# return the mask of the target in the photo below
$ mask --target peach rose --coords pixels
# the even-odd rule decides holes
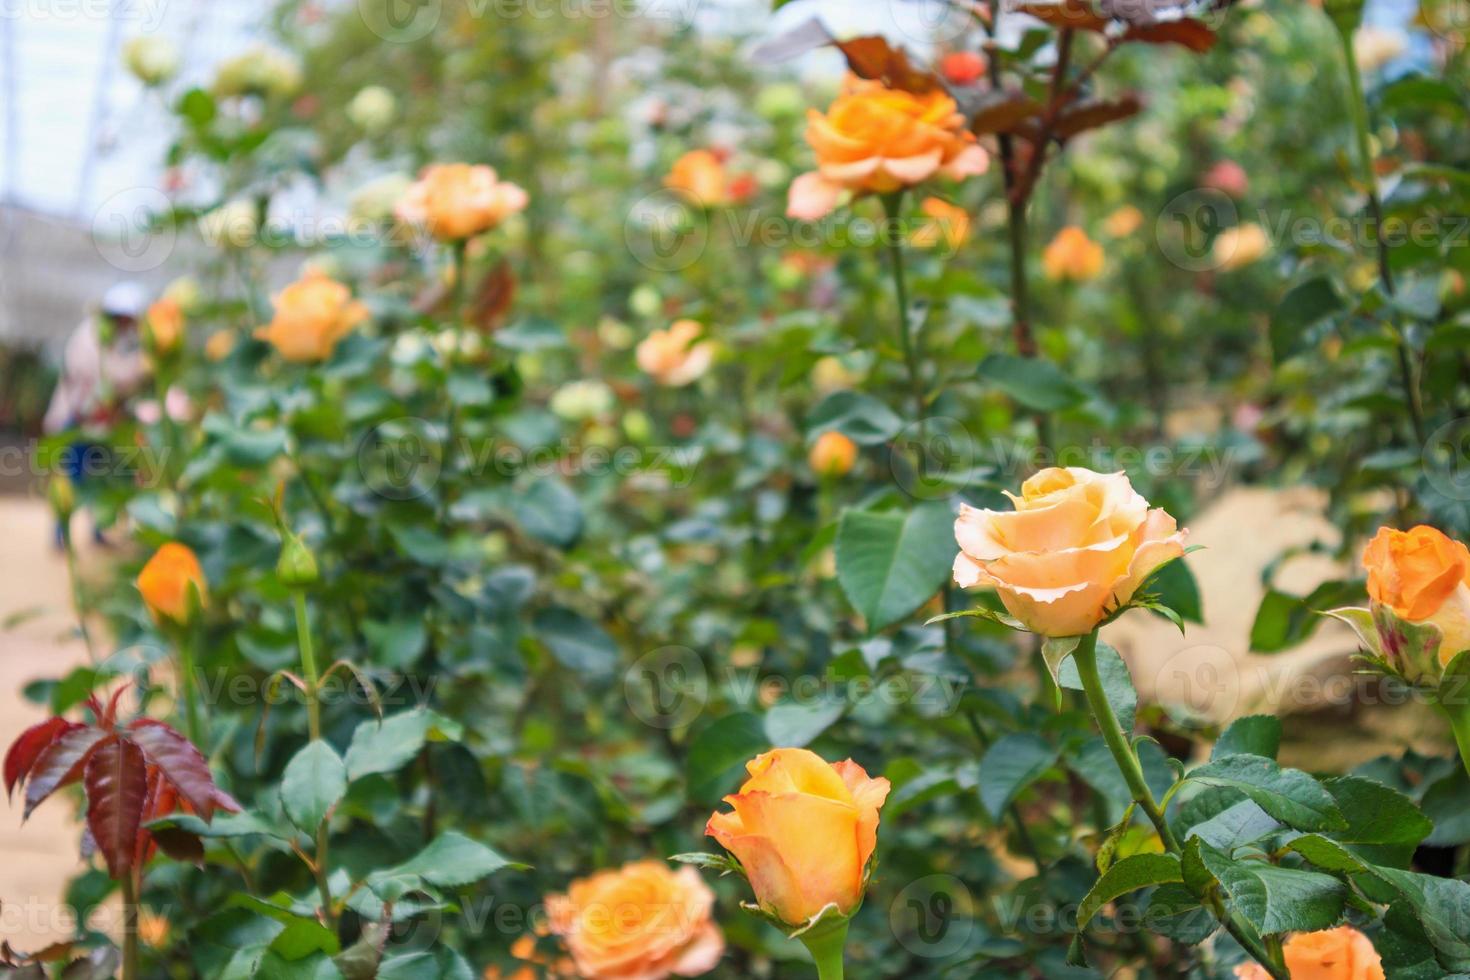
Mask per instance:
[[[854,466],[858,453],[858,447],[848,436],[836,431],[822,432],[809,449],[808,460],[813,471],[821,477],[834,478],[846,475]]]
[[[463,240],[498,226],[509,216],[524,209],[529,201],[526,192],[516,184],[498,180],[495,170],[489,166],[454,163],[430,165],[423,170],[418,181],[411,185],[395,208],[395,215],[404,223],[425,228],[436,238],[445,241]]]
[[[561,938],[576,965],[577,975],[585,980],[661,980],[670,976],[695,977],[711,971],[721,958],[725,945],[722,933],[711,917],[714,895],[692,866],[672,871],[661,861],[640,861],[574,881],[565,895],[551,895],[546,899],[550,931]]]
[[[1030,631],[1049,636],[1081,635],[1091,632],[1111,611],[1131,600],[1140,586],[1159,565],[1184,553],[1185,531],[1162,509],[1152,509],[1123,473],[1100,474],[1082,467],[1044,469],[1023,483],[1020,497],[1010,494],[1014,511],[981,510],[964,504],[954,527],[960,551],[954,562],[954,581],[962,587],[995,587],[1006,609]]]
[[[930,196],[921,203],[921,210],[929,219],[911,234],[910,243],[918,247],[932,248],[942,242],[952,251],[959,249],[968,238],[970,230],[970,216],[964,208],[952,205],[940,198]]]
[[[145,336],[149,345],[156,354],[166,355],[177,349],[182,339],[185,323],[182,308],[175,299],[164,297],[150,305],[145,314],[144,323]]]
[[[731,188],[731,183],[721,156],[715,152],[707,149],[698,149],[686,153],[676,160],[664,181],[664,186],[679,194],[694,205],[704,207],[720,207],[731,203],[734,199]]]
[[[1271,244],[1265,229],[1255,223],[1245,223],[1225,230],[1216,237],[1212,245],[1211,258],[1215,265],[1225,271],[1234,271],[1259,261],[1271,250]]]
[[[1288,939],[1283,948],[1286,965],[1292,980],[1384,980],[1385,974],[1380,957],[1367,936],[1352,927],[1343,926],[1334,929],[1310,933],[1299,933]],[[1258,964],[1252,963],[1236,967],[1235,976],[1240,980],[1269,980],[1269,974]]]
[[[715,346],[712,341],[697,341],[703,332],[702,324],[690,319],[682,319],[674,322],[667,331],[653,331],[637,345],[635,356],[639,368],[662,385],[676,387],[687,385],[701,377],[708,369],[713,361]]]
[[[228,356],[234,349],[236,341],[234,332],[228,329],[216,330],[207,340],[204,347],[205,357],[212,362],[218,362]]]
[[[1051,280],[1085,281],[1095,278],[1102,272],[1105,262],[1104,252],[1101,245],[1091,240],[1083,229],[1077,226],[1067,226],[1061,230],[1043,250],[1042,261],[1044,273]]]
[[[832,905],[841,916],[851,915],[862,903],[879,822],[879,813],[891,788],[888,779],[872,778],[851,759],[833,765],[806,749],[774,749],[747,763],[748,778],[737,794],[724,798],[734,812],[712,814],[705,831],[741,862],[761,909],[793,927],[805,924]]]
[[[190,594],[197,590],[198,603],[201,607],[207,602],[207,583],[201,566],[194,552],[186,545],[176,542],[168,542],[161,546],[143,567],[135,582],[146,605],[157,622],[168,619],[181,624],[187,622],[191,609]]]
[[[890,88],[877,81],[848,76],[841,92],[826,113],[809,110],[806,137],[817,157],[817,170],[796,178],[789,191],[788,216],[813,221],[835,209],[843,192],[884,194],[913,186],[940,174],[955,180],[985,172],[989,163],[988,155],[977,144],[954,100],[939,87],[923,95]]]
[[[1362,562],[1367,574],[1367,591],[1371,600],[1402,620],[1416,624],[1431,623],[1439,629],[1443,638],[1438,650],[1439,667],[1446,667],[1458,653],[1470,648],[1470,552],[1463,543],[1451,539],[1436,529],[1422,524],[1406,532],[1382,527],[1363,551]],[[1386,642],[1384,646],[1391,655],[1395,646]]]
[[[367,307],[353,299],[347,286],[331,279],[319,272],[309,272],[298,281],[288,286],[275,297],[275,315],[268,326],[257,328],[255,336],[272,344],[286,360],[296,362],[320,361],[330,357],[338,341],[368,317]]]
[[[1108,235],[1114,238],[1128,238],[1142,226],[1144,219],[1142,212],[1137,208],[1131,205],[1124,205],[1111,213],[1104,221],[1104,229]]]

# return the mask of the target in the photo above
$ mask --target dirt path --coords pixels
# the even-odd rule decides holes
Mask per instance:
[[[0,752],[25,728],[46,717],[43,709],[23,699],[22,688],[37,678],[59,676],[73,666],[86,662],[85,648],[75,634],[65,560],[53,547],[53,523],[45,501],[37,497],[0,496],[0,623],[31,610],[39,611],[8,631],[0,632]],[[80,829],[66,800],[59,798],[47,803],[22,825],[19,799],[0,804],[0,939],[8,940],[18,949],[33,950],[70,934],[72,922],[62,902],[66,882],[82,868],[78,852]],[[90,534],[84,517],[78,521],[79,536]]]

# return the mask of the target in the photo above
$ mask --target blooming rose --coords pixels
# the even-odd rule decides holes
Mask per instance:
[[[331,355],[338,341],[368,317],[367,307],[353,299],[347,286],[331,279],[318,271],[312,271],[281,291],[275,299],[275,314],[269,326],[257,328],[255,336],[271,343],[287,361],[304,362],[324,360]]]
[[[550,930],[561,938],[576,965],[577,976],[590,980],[661,980],[670,976],[695,977],[711,971],[717,964],[725,947],[723,935],[710,916],[715,896],[692,866],[673,871],[660,861],[640,861],[574,881],[565,895],[549,895],[546,901]]]
[[[222,97],[232,97],[252,94],[267,97],[286,98],[292,95],[300,88],[303,79],[301,65],[293,55],[274,47],[258,45],[220,64],[212,87],[216,95]]]
[[[1235,160],[1225,159],[1217,162],[1204,174],[1203,183],[1205,187],[1217,190],[1237,199],[1243,198],[1249,192],[1249,177],[1243,167]]]
[[[939,173],[956,180],[985,172],[990,160],[969,130],[953,99],[940,88],[923,94],[888,88],[880,82],[848,75],[842,91],[825,114],[810,109],[806,137],[817,155],[817,170],[796,178],[789,191],[788,216],[808,220],[818,219],[836,208],[843,192],[886,194],[924,181]]]
[[[177,349],[182,338],[185,324],[182,308],[176,300],[165,296],[149,306],[144,319],[144,332],[150,346],[156,354],[166,355]]]
[[[1375,605],[1388,610],[1398,619],[1415,624],[1430,623],[1439,629],[1442,639],[1437,651],[1439,667],[1447,666],[1456,655],[1470,647],[1470,553],[1464,544],[1451,539],[1432,527],[1419,525],[1406,532],[1382,527],[1364,550],[1362,561],[1367,574],[1367,592]],[[1383,642],[1390,660],[1396,659],[1397,643]],[[1418,674],[1425,665],[1400,663],[1395,665]]]
[[[168,619],[181,624],[187,622],[191,610],[190,593],[197,590],[199,606],[204,605],[207,600],[207,585],[202,568],[194,552],[186,545],[176,542],[163,544],[143,567],[135,582],[146,605],[157,621]]]
[[[243,199],[237,199],[225,203],[198,218],[198,228],[206,243],[213,247],[247,247],[254,242],[258,230],[259,222],[255,202]]]
[[[354,124],[367,133],[376,135],[384,131],[392,122],[397,110],[396,98],[390,90],[381,85],[370,85],[360,89],[349,103],[346,110],[348,117]]]
[[[204,351],[207,359],[213,362],[217,362],[224,359],[233,351],[236,341],[234,331],[227,329],[221,329],[214,332],[207,340],[204,347]]]
[[[423,169],[418,181],[410,186],[398,203],[395,213],[402,222],[426,228],[435,238],[446,241],[463,240],[496,227],[511,215],[524,209],[529,201],[526,192],[516,184],[498,180],[495,170],[489,166],[453,163],[432,165]]]
[[[636,348],[635,355],[639,368],[661,384],[673,387],[684,386],[696,380],[706,372],[713,361],[715,346],[712,341],[697,341],[703,330],[698,321],[682,319],[673,323],[667,331],[652,331]]]
[[[742,863],[761,909],[792,926],[806,923],[832,905],[840,915],[851,915],[862,902],[881,809],[891,788],[887,779],[871,777],[851,759],[833,765],[806,749],[773,749],[746,764],[749,777],[736,795],[724,797],[734,812],[712,814],[705,830]]]
[[[679,194],[694,205],[705,207],[716,207],[729,204],[733,199],[730,183],[723,160],[716,152],[706,149],[698,149],[686,153],[675,161],[669,173],[664,179],[664,185]]]
[[[1114,238],[1128,238],[1142,226],[1144,219],[1142,212],[1137,208],[1131,205],[1124,205],[1111,213],[1104,221],[1104,229],[1108,235]]]
[[[942,241],[953,252],[965,243],[970,233],[970,217],[964,208],[952,205],[937,197],[930,196],[921,203],[921,211],[930,219],[916,229],[910,237],[910,243],[918,247],[934,247]]]
[[[1059,280],[1086,281],[1097,277],[1102,271],[1105,259],[1102,246],[1089,238],[1084,230],[1077,226],[1067,226],[1061,230],[1045,248],[1042,257],[1043,269],[1048,279]]]
[[[178,47],[170,38],[154,35],[140,35],[129,40],[122,48],[122,60],[128,71],[146,86],[157,86],[167,81],[177,73],[180,63],[180,53]]]
[[[1183,554],[1186,534],[1164,509],[1152,509],[1123,473],[1101,474],[1079,467],[1044,469],[1023,483],[1020,497],[1010,494],[1014,511],[981,510],[964,504],[954,527],[960,550],[953,567],[954,581],[963,588],[982,586],[995,588],[1006,609],[1029,630],[1049,637],[1088,634],[1114,609],[1128,601],[1159,565]]]
[[[1211,257],[1216,266],[1226,271],[1234,271],[1254,263],[1266,255],[1271,247],[1266,231],[1259,224],[1245,223],[1225,230],[1216,237],[1212,246]]]
[[[809,452],[808,459],[811,469],[820,476],[831,478],[843,476],[851,470],[857,459],[858,449],[855,443],[845,435],[834,430],[822,433],[814,442]]]
[[[1367,936],[1352,927],[1343,926],[1330,930],[1297,934],[1288,939],[1283,948],[1286,965],[1293,980],[1384,980],[1385,974],[1380,957]],[[1269,980],[1269,974],[1258,964],[1252,963],[1236,967],[1235,976],[1240,980]]]

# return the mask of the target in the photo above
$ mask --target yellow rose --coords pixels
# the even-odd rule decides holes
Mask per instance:
[[[664,181],[664,185],[682,196],[694,205],[704,207],[717,207],[730,203],[731,199],[728,176],[723,162],[717,154],[707,149],[689,151],[676,160]]]
[[[970,217],[964,208],[952,205],[937,197],[930,196],[921,203],[921,211],[930,219],[916,229],[910,237],[910,243],[918,247],[931,248],[943,242],[951,252],[959,249],[968,238],[970,230]]]
[[[667,331],[653,331],[637,345],[635,356],[639,368],[662,385],[673,387],[688,385],[703,375],[711,365],[715,351],[715,344],[708,340],[696,342],[703,332],[702,325],[691,319],[681,319],[672,324]]]
[[[888,88],[881,82],[848,75],[841,93],[825,113],[809,110],[806,137],[816,155],[818,170],[798,177],[789,188],[788,216],[812,221],[835,209],[843,193],[888,193],[921,183],[938,174],[957,180],[982,173],[988,168],[988,156],[977,144],[954,100],[940,87],[923,94]]]
[[[1444,668],[1459,653],[1470,648],[1470,552],[1463,543],[1451,539],[1435,528],[1419,525],[1406,532],[1385,527],[1380,529],[1364,550],[1362,560],[1367,576],[1367,591],[1373,602],[1389,609],[1399,619],[1415,624],[1430,623],[1439,628],[1443,638],[1438,651],[1439,665]],[[1393,644],[1384,644],[1387,653],[1393,654]]]
[[[1380,957],[1366,935],[1350,927],[1343,926],[1331,930],[1296,934],[1284,944],[1283,950],[1287,968],[1292,980],[1384,980],[1385,974]],[[1258,964],[1252,963],[1236,967],[1235,976],[1240,980],[1269,980],[1269,974]]]
[[[736,795],[724,797],[734,812],[712,814],[705,830],[742,863],[761,909],[794,927],[808,922],[831,905],[839,915],[849,916],[861,905],[876,839],[880,811],[891,788],[887,779],[871,777],[851,759],[833,765],[806,749],[773,749],[746,764],[749,777]]]
[[[149,306],[146,312],[144,323],[145,336],[154,353],[161,355],[170,354],[178,348],[183,336],[185,322],[181,305],[175,299],[165,296]]]
[[[955,583],[964,588],[979,586],[995,588],[1006,609],[1029,630],[1049,637],[1088,634],[1113,610],[1131,600],[1138,588],[1159,565],[1183,554],[1186,534],[1163,509],[1152,509],[1123,473],[1103,474],[1076,467],[1045,469],[1024,482],[1020,497],[1010,494],[1014,511],[987,511],[962,504],[955,530],[960,550],[953,568]]]
[[[576,965],[576,975],[587,980],[660,980],[672,976],[695,977],[715,969],[725,949],[724,936],[711,917],[714,895],[692,866],[673,871],[660,861],[640,861],[574,881],[565,895],[549,895],[546,902],[551,932],[560,937]]]
[[[1086,281],[1095,278],[1102,272],[1105,262],[1104,252],[1101,245],[1091,240],[1083,229],[1077,226],[1067,226],[1061,230],[1045,248],[1042,257],[1043,269],[1047,278],[1054,280]]]
[[[360,302],[353,300],[348,287],[317,272],[309,272],[300,279],[283,290],[275,299],[275,314],[270,324],[255,330],[255,336],[272,344],[285,360],[296,362],[320,361],[330,357],[338,342],[368,317],[367,308]]]
[[[494,169],[488,166],[453,163],[432,165],[424,169],[418,181],[410,186],[394,211],[401,221],[427,229],[435,238],[445,241],[463,240],[498,226],[509,216],[524,209],[529,201],[526,192],[516,184],[499,180]]]
[[[203,606],[207,600],[207,585],[202,568],[194,552],[186,545],[176,542],[169,542],[160,547],[144,566],[135,582],[146,605],[157,621],[168,619],[181,624],[187,622],[191,610],[190,599],[191,593],[197,591],[199,606]]]
[[[808,455],[808,461],[813,471],[821,477],[834,478],[846,475],[854,466],[858,453],[858,447],[848,436],[836,431],[828,431],[821,434],[812,445]]]
[[[1254,263],[1264,257],[1270,250],[1271,245],[1266,232],[1259,224],[1245,223],[1225,230],[1216,237],[1212,246],[1211,257],[1216,266],[1226,271],[1234,271]]]

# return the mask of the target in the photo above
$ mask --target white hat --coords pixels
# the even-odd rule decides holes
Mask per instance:
[[[135,281],[127,280],[115,283],[104,294],[101,304],[101,309],[103,313],[111,316],[137,318],[142,314],[146,304],[146,295],[142,286]]]

